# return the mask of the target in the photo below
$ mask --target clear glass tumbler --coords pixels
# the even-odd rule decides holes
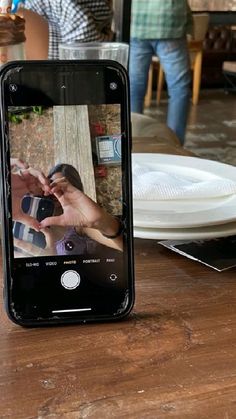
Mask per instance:
[[[82,60],[86,60],[95,59],[93,60],[102,59],[113,60],[118,62],[127,68],[129,51],[129,45],[125,43],[109,42],[83,42],[85,43],[77,42],[65,44],[65,43],[59,45],[59,55],[60,59],[71,60],[75,59]]]

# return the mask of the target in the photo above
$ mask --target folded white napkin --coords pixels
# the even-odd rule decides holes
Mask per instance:
[[[133,181],[133,196],[134,200],[163,200],[186,199],[198,199],[222,197],[236,193],[236,182],[229,179],[215,178],[205,181],[193,179],[185,178],[181,175],[175,175],[175,174],[162,171],[153,170],[147,166],[133,163],[132,167]]]

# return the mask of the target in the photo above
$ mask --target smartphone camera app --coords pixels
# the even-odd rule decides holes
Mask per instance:
[[[120,122],[120,104],[107,105],[42,106],[40,112],[35,112],[38,106],[23,109],[8,107],[10,148],[13,256],[13,283],[12,296],[14,312],[19,321],[37,322],[37,318],[46,319],[89,318],[102,318],[120,316],[129,303],[129,290],[127,270],[127,254],[126,250],[122,184],[122,138]],[[21,118],[20,123],[14,118]]]
[[[10,79],[4,90],[7,77],[2,78],[3,89],[2,106],[5,111],[5,131],[2,135],[2,157],[3,177],[9,188],[4,188],[4,210],[11,217],[5,217],[3,234],[7,277],[6,282],[6,306],[10,319],[22,325],[32,325],[83,321],[111,320],[121,318],[129,312],[133,304],[133,278],[130,186],[129,133],[127,82],[124,75],[120,76],[119,71],[103,64],[69,63],[43,63],[39,66],[25,62],[16,72],[10,71]],[[14,85],[19,86],[20,95],[9,88]],[[64,85],[66,89],[56,88]],[[90,75],[88,84],[88,70]]]

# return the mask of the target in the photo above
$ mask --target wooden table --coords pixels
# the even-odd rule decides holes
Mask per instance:
[[[0,316],[1,404],[0,417],[13,419],[42,418],[92,418],[96,419],[109,418],[162,419],[175,418],[186,419],[200,418],[229,419],[236,417],[236,274],[234,269],[224,273],[219,273],[205,266],[174,253],[151,240],[135,240],[136,284],[136,303],[132,314],[124,322],[34,329],[24,329],[15,325],[8,320],[2,307]]]

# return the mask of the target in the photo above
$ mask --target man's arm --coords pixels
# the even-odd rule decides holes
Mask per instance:
[[[35,12],[30,10],[24,9],[18,9],[20,10],[16,13],[25,18],[25,30],[26,40],[25,45],[26,59],[30,60],[47,59],[48,57],[49,35],[49,30],[48,23],[46,19]]]
[[[186,34],[193,35],[193,21],[192,12],[188,2],[187,3],[187,21],[186,30]]]

